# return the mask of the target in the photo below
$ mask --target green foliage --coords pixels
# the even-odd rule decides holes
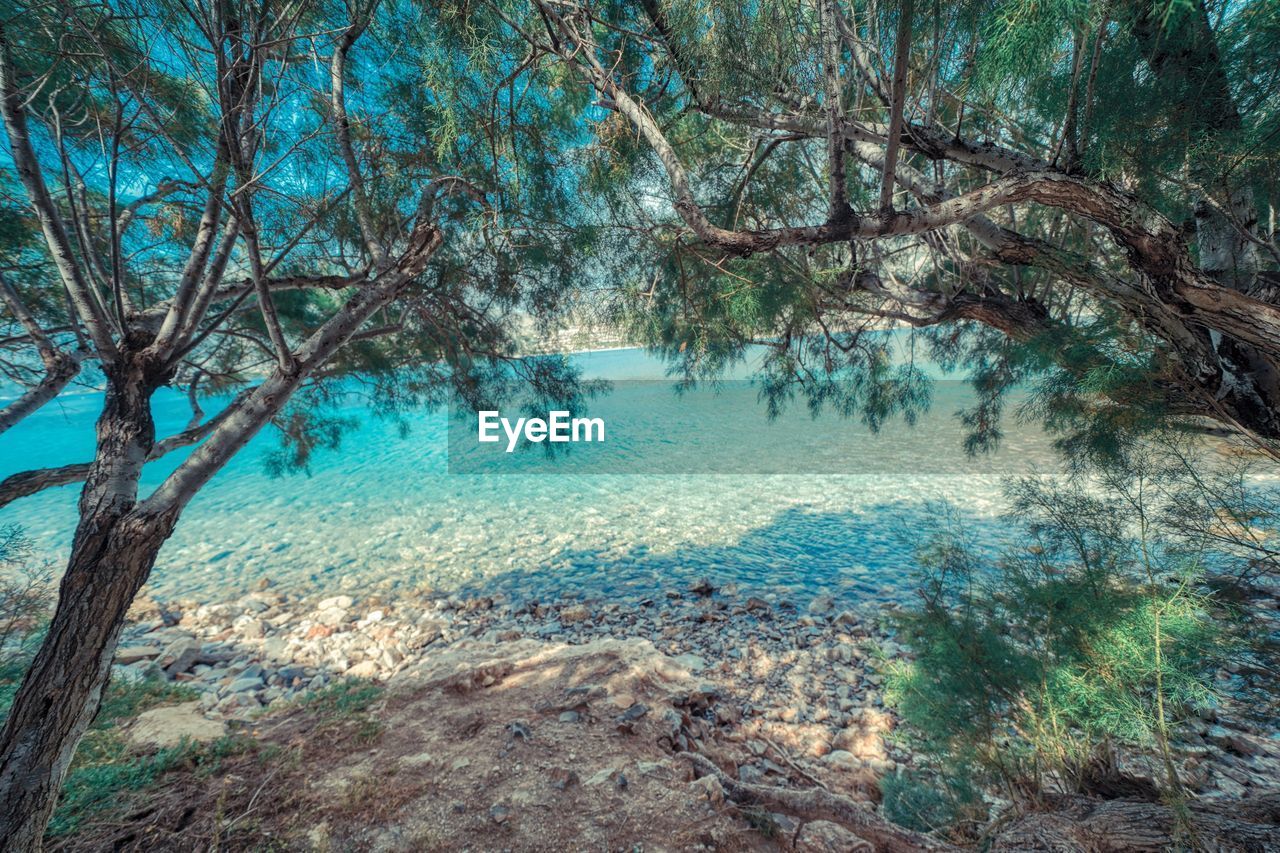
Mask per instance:
[[[51,573],[49,566],[32,562],[32,542],[19,525],[0,525],[0,719],[6,713],[20,684],[29,663],[44,635],[52,600]]]
[[[1036,2],[1024,0],[1004,0],[986,5],[979,31],[981,40],[975,63],[975,86],[994,97],[1011,77],[1026,80],[1028,69],[1055,69],[1061,67],[1064,43],[1072,33],[1081,31],[1101,17],[1101,5],[1087,0],[1051,0]]]
[[[191,687],[178,683],[170,683],[157,675],[130,682],[114,680],[105,694],[94,723],[101,730],[108,730],[134,718],[145,711],[158,706],[197,699],[199,694]]]
[[[899,772],[881,777],[882,811],[887,819],[898,825],[921,832],[938,832],[969,818],[983,819],[981,797],[967,778],[955,776],[934,779],[915,772]]]
[[[1052,247],[1031,266],[994,262],[980,241],[958,228],[921,240],[885,238],[842,245],[782,247],[741,257],[700,245],[662,203],[668,178],[626,121],[612,113],[595,122],[587,187],[637,233],[624,242],[641,264],[624,272],[608,316],[632,336],[666,356],[684,377],[705,379],[737,363],[752,347],[767,349],[769,393],[786,401],[793,392],[832,402],[824,373],[845,382],[849,410],[873,425],[927,405],[914,374],[882,371],[869,328],[910,317],[931,328],[920,335],[950,353],[950,366],[972,377],[980,402],[960,414],[969,453],[997,448],[1005,415],[1038,419],[1054,432],[1072,463],[1119,457],[1130,442],[1165,424],[1193,392],[1181,356],[1139,328],[1159,325],[1125,305],[1124,289],[1143,286],[1101,230],[1034,205],[987,213],[993,222]],[[1120,5],[1090,0],[967,0],[915,5],[906,97],[908,116],[977,143],[990,142],[1079,174],[1121,186],[1191,231],[1197,205],[1207,195],[1248,190],[1262,219],[1277,205],[1280,126],[1280,14],[1269,0],[1148,0]],[[604,55],[617,58],[617,77],[655,116],[688,172],[698,203],[715,225],[742,230],[823,222],[830,194],[825,139],[802,134],[794,139],[754,117],[798,116],[820,126],[826,110],[819,3],[663,0],[654,4],[607,4],[593,8],[604,22],[593,33]],[[844,16],[840,54],[843,109],[869,129],[887,121],[881,95],[859,81],[854,44],[883,79],[903,6],[898,3],[837,3]],[[1027,336],[899,303],[880,286],[857,287],[863,274],[949,297],[959,292],[1006,294],[1013,302],[1043,310],[1046,331]],[[990,176],[932,155],[903,152],[903,162],[930,184],[965,193]],[[849,150],[845,159],[846,193],[854,212],[873,210],[883,170]],[[658,39],[645,7],[658,9],[667,27]],[[1009,402],[1028,390],[1033,398],[1025,405]]]
[[[1026,480],[1010,485],[1010,520],[1021,542],[993,560],[953,524],[934,537],[921,551],[923,605],[899,618],[902,637],[916,658],[894,669],[889,695],[908,725],[909,737],[950,776],[1000,786],[1015,796],[1056,786],[1086,791],[1094,770],[1115,746],[1153,754],[1165,763],[1161,785],[1171,798],[1181,795],[1169,738],[1195,710],[1212,702],[1211,677],[1231,643],[1204,583],[1211,542],[1183,523],[1172,496],[1186,487],[1186,476],[1156,463],[1162,452],[1129,459],[1126,468],[1105,470],[1090,484],[1065,485],[1048,480]]]
[[[371,712],[374,706],[384,695],[384,688],[356,679],[346,679],[334,683],[302,700],[302,711],[318,719],[319,723],[315,730],[315,736],[325,736],[326,732],[340,731],[367,745],[376,742],[383,730],[383,725]]]
[[[1103,309],[1092,319],[1050,324],[1047,330],[1023,340],[1013,339],[995,330],[975,325],[959,329],[937,328],[922,333],[930,355],[947,370],[965,370],[977,400],[956,415],[965,429],[964,448],[973,455],[996,450],[1003,436],[1002,421],[1011,400],[1017,419],[1038,423],[1055,437],[1055,445],[1072,471],[1121,462],[1128,449],[1178,425],[1171,414],[1167,392],[1167,367],[1159,342],[1133,331],[1111,312]]]
[[[111,813],[131,801],[129,797],[161,784],[166,771],[192,767],[200,776],[210,776],[218,771],[224,758],[257,748],[253,740],[240,736],[226,736],[206,745],[185,741],[175,746],[141,754],[116,728],[147,708],[190,697],[176,694],[162,695],[163,691],[144,688],[131,697],[129,688],[120,690],[117,698],[127,704],[136,703],[136,708],[127,715],[108,722],[100,714],[82,742],[65,780],[56,810],[48,826],[47,835],[54,838],[74,835],[87,822]]]
[[[625,256],[609,250],[601,216],[584,190],[588,169],[582,148],[600,111],[582,87],[565,85],[565,68],[528,53],[527,44],[502,18],[533,15],[528,4],[315,3],[299,6],[272,1],[232,6],[262,46],[261,90],[253,101],[255,135],[254,218],[273,279],[332,279],[333,286],[279,289],[272,297],[286,339],[296,348],[346,301],[370,264],[356,215],[357,195],[366,195],[374,230],[389,244],[401,245],[414,218],[429,207],[445,238],[418,280],[312,376],[286,412],[274,420],[282,446],[266,460],[273,473],[306,470],[313,453],[334,448],[354,423],[331,405],[347,394],[369,392],[375,414],[408,420],[406,413],[498,377],[490,366],[511,361],[576,306],[575,295],[590,276],[605,276]],[[24,91],[33,145],[56,202],[69,223],[93,223],[73,232],[76,259],[101,286],[114,253],[106,227],[124,206],[139,202],[120,234],[121,287],[133,305],[157,307],[170,297],[188,259],[213,176],[224,173],[219,70],[201,13],[181,2],[20,3],[4,23]],[[171,380],[174,387],[219,398],[257,382],[272,359],[265,320],[250,297],[214,302],[197,345]],[[0,222],[0,267],[44,326],[69,350],[77,344],[67,330],[65,299],[11,167],[0,178]],[[329,60],[341,34],[358,22],[363,33],[346,58],[345,97],[363,191],[357,194],[335,139]],[[42,373],[14,319],[4,316],[4,375],[31,385]],[[248,277],[248,245],[233,241],[225,281]],[[538,371],[545,384],[572,394],[572,373]],[[233,174],[224,202],[244,191]]]
[[[266,454],[265,463],[267,471],[271,476],[280,476],[287,473],[304,472],[309,474],[312,454],[318,450],[338,450],[344,433],[358,424],[358,419],[333,415],[321,409],[302,405],[291,405],[279,414],[273,421],[280,434],[280,444]]]

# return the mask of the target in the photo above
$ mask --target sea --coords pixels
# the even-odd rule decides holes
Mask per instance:
[[[965,454],[958,411],[974,402],[970,384],[929,365],[933,404],[912,424],[892,418],[875,431],[857,417],[811,412],[798,403],[771,418],[749,364],[724,382],[683,390],[661,360],[638,348],[567,355],[586,377],[612,383],[586,409],[605,422],[605,442],[549,458],[541,445],[471,457],[461,445],[472,433],[474,413],[425,408],[398,421],[382,420],[355,394],[340,413],[354,424],[336,449],[316,452],[306,472],[275,474],[267,463],[280,438],[268,428],[251,442],[193,499],[158,559],[148,590],[159,600],[223,601],[253,589],[264,580],[295,591],[429,589],[460,595],[501,593],[523,599],[607,597],[633,601],[684,589],[698,580],[799,603],[823,594],[861,606],[908,602],[920,584],[915,555],[942,531],[959,530],[994,558],[1009,542],[1003,485],[1016,477],[1052,475],[1058,466],[1051,439],[1034,423],[1008,417],[999,450],[975,458]],[[0,437],[0,475],[91,459],[101,392],[88,389],[61,397]],[[56,570],[66,559],[76,519],[77,484],[27,497],[0,510],[0,525],[20,525],[34,544],[36,557]],[[185,397],[163,389],[152,403],[159,436],[180,430],[191,416]],[[142,494],[157,486],[190,451],[178,451],[146,466]],[[226,401],[204,402],[210,413]]]

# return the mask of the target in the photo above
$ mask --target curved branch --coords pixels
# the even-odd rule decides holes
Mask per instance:
[[[566,45],[560,54],[634,127],[654,151],[668,175],[676,213],[701,240],[733,255],[743,256],[787,246],[828,244],[852,239],[920,234],[950,225],[967,223],[985,212],[1004,205],[1029,202],[1058,209],[1101,225],[1126,254],[1150,301],[1162,303],[1162,312],[1184,312],[1190,320],[1269,353],[1280,353],[1280,307],[1213,281],[1196,266],[1178,229],[1169,220],[1126,193],[1099,181],[1046,168],[1023,172],[1029,158],[1004,163],[1005,153],[996,146],[973,146],[953,139],[944,143],[928,130],[916,138],[914,127],[906,133],[911,145],[925,153],[936,144],[934,154],[959,162],[1006,170],[1006,174],[976,189],[902,213],[864,214],[811,226],[734,231],[714,225],[697,202],[688,171],[655,117],[616,82],[612,73],[601,62],[592,36],[559,13],[557,8],[542,3],[544,14],[558,25]],[[815,123],[798,126],[791,118],[769,124],[769,128],[803,132],[820,139],[823,130]],[[845,128],[853,141],[884,141],[873,131],[869,140],[856,123]],[[1027,245],[1015,246],[1003,238],[1001,248],[1006,252],[1026,251]]]
[[[12,313],[27,332],[29,340],[34,344],[47,372],[42,380],[0,411],[0,433],[4,432],[53,399],[79,374],[85,353],[68,354],[59,349],[41,327],[16,290],[0,271],[0,294]]]
[[[85,481],[92,463],[86,462],[16,473],[0,481],[0,507],[50,488]],[[156,443],[148,455],[146,461],[154,461],[176,450],[196,444],[207,436],[231,414],[233,410],[246,395],[247,391],[239,394],[220,412],[203,423],[195,424]]]
[[[28,390],[17,399],[0,410],[0,435],[55,398],[80,372],[82,359],[74,355],[61,352],[56,352],[44,361],[47,368],[45,376],[38,384]]]

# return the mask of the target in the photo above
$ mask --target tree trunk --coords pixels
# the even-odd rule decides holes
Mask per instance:
[[[58,605],[46,637],[18,691],[0,737],[0,847],[4,852],[37,850],[79,740],[98,711],[126,610],[149,574],[161,546],[175,526],[177,511],[161,516],[143,513],[136,508],[138,478],[155,439],[149,399],[158,383],[140,358],[126,358],[109,375],[104,409],[97,426],[97,452],[80,499],[80,521],[75,534],[69,563],[60,585]]]
[[[1274,799],[1260,798],[1213,803],[1191,803],[1188,812],[1189,826],[1180,826],[1173,811],[1163,804],[1136,800],[1101,800],[1084,796],[1054,795],[1047,798],[1044,810],[1025,814],[999,829],[990,843],[990,853],[1027,853],[1032,850],[1059,853],[1151,853],[1179,849],[1209,850],[1235,853],[1274,850],[1280,847],[1280,828],[1274,824]]]
[[[1130,30],[1146,56],[1151,71],[1162,80],[1192,138],[1212,146],[1239,133],[1243,124],[1221,55],[1206,2],[1199,0],[1171,10],[1167,4],[1147,1],[1127,7]],[[1197,155],[1188,159],[1189,172],[1201,188],[1202,197],[1194,204],[1195,240],[1200,268],[1206,277],[1221,286],[1275,305],[1276,289],[1264,274],[1256,242],[1257,209],[1252,190],[1247,186],[1225,187],[1219,159]],[[1280,349],[1233,338],[1233,330],[1216,322],[1203,304],[1186,313],[1191,323],[1222,334],[1213,336],[1212,351],[1220,363],[1187,371],[1193,379],[1202,380],[1217,403],[1235,422],[1268,439],[1280,439]],[[1223,197],[1211,200],[1206,194],[1215,187]]]

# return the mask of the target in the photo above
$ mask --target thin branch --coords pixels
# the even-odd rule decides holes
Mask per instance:
[[[8,136],[15,169],[40,222],[43,235],[53,260],[76,311],[88,332],[104,363],[113,363],[119,354],[110,332],[111,326],[89,283],[77,263],[63,223],[47,186],[29,135],[23,98],[17,83],[7,31],[0,25],[0,106]]]
[[[31,340],[35,345],[45,368],[45,375],[38,383],[0,410],[0,433],[3,433],[52,400],[79,374],[84,353],[73,354],[64,352],[56,347],[35,319],[16,290],[4,275],[0,272],[0,293],[14,315],[27,331]]]
[[[345,101],[345,67],[348,54],[367,26],[373,13],[372,8],[365,18],[356,20],[345,30],[335,46],[331,60],[330,71],[331,95],[330,102],[335,121],[335,133],[340,153],[348,174],[356,217],[365,245],[376,267],[381,268],[386,262],[386,251],[378,237],[373,221],[372,209],[351,138],[351,127]]]
[[[356,291],[337,312],[311,334],[296,351],[296,369],[287,373],[278,368],[232,408],[228,416],[199,448],[173,472],[143,503],[142,510],[148,514],[180,511],[196,492],[242,447],[278,413],[306,377],[318,369],[357,332],[364,323],[396,298],[408,284],[420,274],[443,241],[442,232],[433,220],[420,217],[399,260],[368,285]]]
[[[897,165],[904,122],[903,116],[906,96],[908,63],[910,48],[914,0],[902,0],[895,43],[894,64],[887,146],[880,198],[880,208],[882,212],[891,212],[893,207],[894,171]]]

